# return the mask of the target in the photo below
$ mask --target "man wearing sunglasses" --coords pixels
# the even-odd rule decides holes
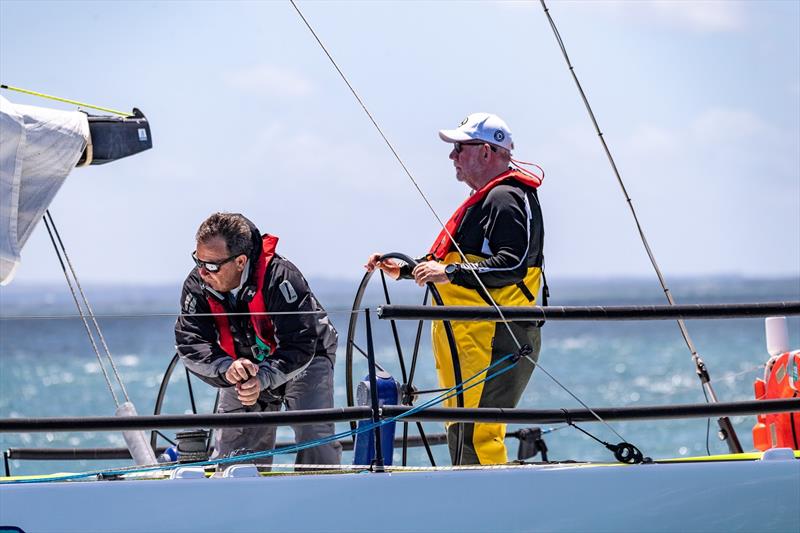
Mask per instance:
[[[204,381],[220,389],[218,412],[277,411],[284,404],[288,410],[333,408],[333,370],[337,341],[337,333],[297,267],[276,253],[277,237],[260,233],[253,223],[240,214],[215,213],[202,223],[196,234],[196,249],[191,253],[195,266],[185,281],[181,297],[182,312],[175,325],[177,351],[187,369]],[[273,449],[275,443],[276,427],[224,428],[216,430],[214,458],[244,452]],[[300,451],[295,461],[299,464],[340,464],[342,447],[335,442]],[[331,436],[335,425],[329,423],[293,426],[297,443]],[[257,461],[269,464],[273,459],[269,457]]]
[[[435,283],[445,305],[468,305],[530,306],[538,303],[538,296],[543,277],[543,221],[537,193],[542,177],[522,169],[511,157],[513,146],[511,133],[506,123],[495,114],[475,113],[468,116],[456,129],[439,131],[440,138],[453,146],[449,156],[455,167],[456,179],[470,187],[472,193],[453,214],[427,254],[414,269],[390,260],[380,261],[381,254],[371,254],[365,267],[370,271],[377,267],[394,277],[412,278],[420,285]],[[540,350],[540,323],[504,323],[460,321],[451,323],[456,342],[462,379],[480,374],[495,363],[491,372],[497,376],[463,392],[465,407],[516,407],[530,378]],[[472,423],[463,425],[464,441],[462,464],[495,464],[507,462],[504,424]],[[432,328],[433,347],[440,387],[447,388],[455,386],[452,358],[442,322],[434,322]],[[447,428],[451,457],[456,462],[457,426],[451,423]],[[446,401],[445,406],[456,407],[454,398]]]

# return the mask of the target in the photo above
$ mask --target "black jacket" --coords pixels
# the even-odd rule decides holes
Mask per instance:
[[[515,284],[523,279],[529,267],[541,267],[543,263],[543,242],[544,238],[543,219],[536,189],[530,188],[512,180],[507,180],[493,188],[482,201],[468,210],[454,237],[464,253],[482,258],[479,262],[462,264],[462,270],[455,275],[452,282],[457,285],[476,289],[480,286],[471,270],[476,272],[486,286],[492,288]]]
[[[275,254],[266,270],[263,292],[266,309],[274,325],[277,349],[260,363],[258,376],[263,390],[276,390],[303,370],[315,356],[328,357],[333,364],[338,339],[337,333],[297,267],[285,258]],[[229,293],[221,295],[203,283],[196,268],[190,272],[184,283],[181,298],[182,313],[175,324],[176,349],[187,369],[209,384],[219,387],[231,386],[223,376],[234,360],[219,346],[217,328],[207,298],[217,298],[228,312],[247,313],[247,304],[239,298],[233,303],[228,299]],[[237,330],[253,332],[248,315],[228,316],[228,320]],[[237,357],[248,356],[251,346],[243,346],[245,335],[234,335]],[[260,252],[261,239],[254,227],[254,243]],[[287,282],[295,289],[281,291],[278,286]],[[255,255],[248,264],[255,265]],[[244,286],[251,284],[248,278]],[[246,291],[240,290],[239,297]],[[292,314],[299,311],[303,314]]]
[[[485,286],[491,288],[503,287],[520,282],[524,278],[528,267],[543,267],[543,243],[544,239],[543,218],[537,190],[511,180],[507,180],[493,188],[481,202],[469,208],[453,236],[455,241],[464,253],[482,259],[471,263],[461,263],[462,269],[453,276],[452,283],[464,287],[478,289],[480,285],[475,278],[475,272]],[[411,266],[403,265],[399,273],[402,278],[413,279]],[[416,261],[428,260],[426,255]]]

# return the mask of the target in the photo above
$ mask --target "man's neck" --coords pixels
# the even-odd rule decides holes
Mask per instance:
[[[243,287],[249,276],[250,270],[250,260],[248,259],[243,270],[239,285],[235,288],[230,291],[235,297],[241,288]]]
[[[506,164],[487,171],[481,178],[475,180],[472,188],[476,191],[481,189],[485,186],[491,181],[509,170],[509,168]]]

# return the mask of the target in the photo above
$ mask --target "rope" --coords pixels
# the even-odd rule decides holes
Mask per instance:
[[[463,261],[468,262],[465,254],[431,204],[415,179],[360,97],[301,11],[294,0],[289,0],[292,5],[325,54],[360,105],[404,171],[439,224],[450,239]],[[618,432],[600,417],[586,404],[537,362],[527,354],[523,354],[523,346],[513,332],[502,311],[478,275],[476,271],[472,270],[473,275],[490,302],[497,312],[515,344],[519,353],[536,368],[540,368],[550,379],[571,396],[582,406],[593,414],[597,420],[606,426],[623,441],[625,440]]]
[[[613,453],[615,457],[619,462],[631,464],[636,464],[647,461],[651,462],[650,458],[645,458],[641,452],[634,446],[626,442],[622,442],[616,445],[611,444],[600,439],[575,424],[571,419],[571,415],[567,409],[562,409],[567,420],[567,426],[571,426],[588,436],[605,447]]]
[[[5,89],[52,100],[71,104],[107,112],[125,117],[133,116],[130,113],[119,111],[109,108],[102,107],[89,104],[73,100],[50,95],[34,91],[3,84],[0,84],[0,89]]]

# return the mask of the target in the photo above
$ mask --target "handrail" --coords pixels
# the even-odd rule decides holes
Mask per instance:
[[[341,408],[270,412],[227,413],[188,415],[157,415],[126,417],[109,416],[95,417],[6,418],[0,420],[0,433],[53,432],[88,431],[110,431],[156,429],[216,428],[235,427],[254,427],[268,425],[298,425],[325,422],[337,422],[372,419],[372,411],[370,407],[345,407]]]
[[[625,421],[716,417],[721,416],[734,416],[786,412],[800,412],[800,398],[770,400],[754,400],[738,402],[727,402],[626,407],[592,408],[605,421]],[[597,417],[587,409],[516,409],[494,408],[429,408],[423,411],[409,415],[406,419],[424,421],[459,421],[504,423],[545,424],[579,422],[597,422]],[[382,411],[383,416],[391,417],[400,415],[411,409],[404,406],[383,406]]]
[[[656,320],[679,319],[724,319],[757,317],[781,315],[800,315],[800,301],[785,301],[783,302],[719,304],[701,304],[614,306],[550,306],[546,307],[530,306],[519,307],[501,306],[500,308],[507,321],[576,320]],[[501,317],[493,307],[485,306],[433,306],[385,305],[377,308],[378,318],[386,320],[440,320],[463,321],[501,321]]]
[[[170,415],[121,417],[0,418],[0,433],[96,431],[108,431],[154,429],[183,429],[193,427],[251,427],[265,425],[287,425],[371,419],[371,410],[368,406],[283,412],[194,415]],[[755,400],[739,402],[721,402],[710,404],[690,404],[593,408],[604,420],[640,420],[696,418],[761,414],[762,413],[800,412],[800,398],[793,399]],[[542,424],[596,421],[596,417],[587,410],[543,409],[463,408],[429,408],[408,416],[403,420],[435,420]],[[385,419],[400,415],[413,408],[401,406],[382,406],[380,416]]]

